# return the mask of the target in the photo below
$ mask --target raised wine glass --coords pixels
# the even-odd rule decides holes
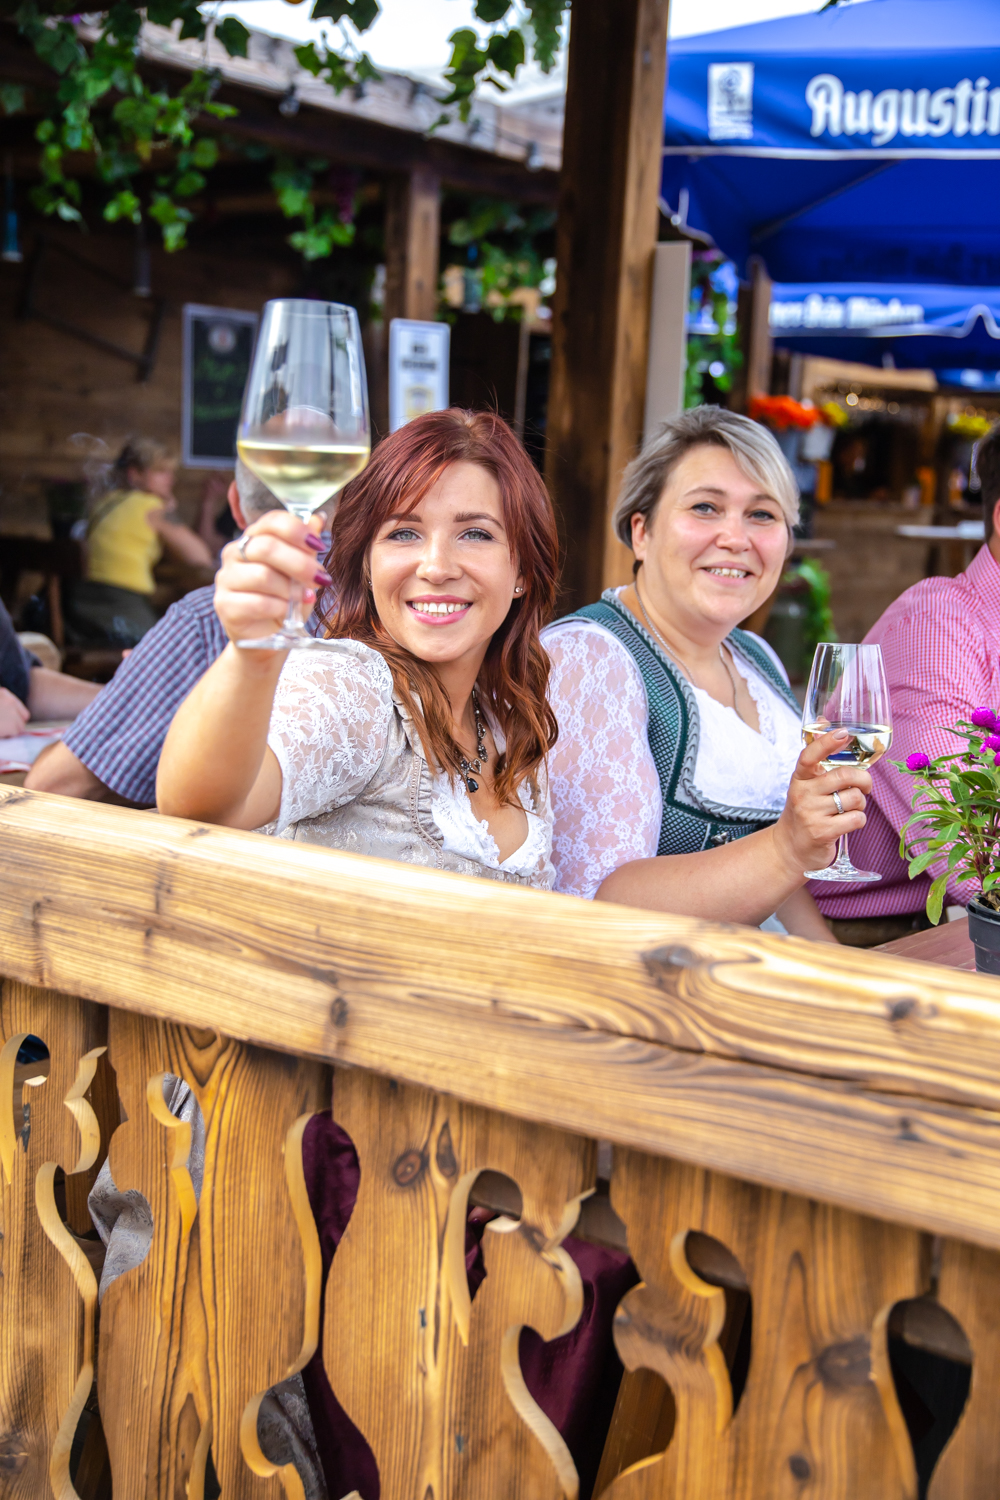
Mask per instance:
[[[237,444],[241,459],[287,509],[304,522],[364,467],[371,451],[365,368],[357,313],[351,307],[323,301],[278,298],[265,306],[243,402]],[[252,649],[324,648],[328,643],[310,635],[303,626],[301,589],[294,585],[283,626],[270,637],[238,641],[240,647]]]
[[[839,765],[854,764],[869,768],[888,751],[891,743],[891,706],[882,654],[880,646],[820,642],[816,649],[804,702],[802,736],[806,746],[819,735],[845,728],[851,733],[846,744],[820,763],[826,771]],[[824,870],[804,872],[810,880],[837,882],[870,882],[882,879],[878,872],[857,869],[849,857],[847,834],[840,836],[836,861]]]

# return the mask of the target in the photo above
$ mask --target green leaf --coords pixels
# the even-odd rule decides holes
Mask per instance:
[[[328,18],[335,22],[347,18],[360,33],[367,30],[373,23],[380,13],[380,6],[377,0],[316,0],[311,16],[312,20]]]
[[[5,115],[11,115],[19,112],[25,107],[26,91],[24,87],[16,84],[4,82],[0,84],[0,105]]]
[[[510,9],[511,0],[477,0],[474,13],[479,20],[490,23],[495,23],[501,21]]]
[[[194,166],[203,171],[209,170],[217,164],[219,153],[218,143],[212,137],[201,137],[195,143],[191,153],[191,161]]]
[[[229,16],[215,25],[215,36],[221,41],[229,56],[246,57],[250,35],[249,31],[236,17]]]
[[[937,851],[926,851],[911,862],[909,866],[909,877],[911,880],[922,873],[937,857]]]
[[[324,66],[324,61],[319,55],[313,43],[309,42],[294,49],[295,56],[302,68],[317,77],[322,73]]]
[[[934,879],[929,891],[926,902],[926,909],[927,915],[932,924],[937,925],[941,919],[945,891],[948,877],[946,873]]]

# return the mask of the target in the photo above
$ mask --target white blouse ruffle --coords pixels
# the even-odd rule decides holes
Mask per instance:
[[[656,856],[663,814],[659,777],[648,743],[648,703],[639,667],[622,642],[597,622],[570,618],[546,628],[542,639],[551,661],[549,700],[559,722],[559,739],[549,758],[550,788],[554,813],[553,852],[557,890],[592,899],[600,883],[614,870],[629,861]],[[694,689],[701,722],[693,779],[697,793],[715,804],[780,812],[801,746],[801,720],[772,686],[745,659],[734,655],[734,662],[758,708],[760,734],[701,689]],[[766,642],[757,641],[783,671]]]

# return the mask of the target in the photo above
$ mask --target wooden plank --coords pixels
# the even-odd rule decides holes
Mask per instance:
[[[193,1026],[209,1015],[226,1034],[262,1045],[365,1067],[528,1119],[726,1170],[757,1181],[989,1245],[1000,1245],[1000,1009],[996,981],[846,949],[822,948],[745,929],[646,914],[117,809],[59,799],[16,791],[0,794],[0,940],[7,972]],[[483,966],[489,951],[504,955],[502,964]]]
[[[301,1166],[301,1127],[311,1111],[324,1103],[321,1067],[239,1045],[212,1032],[175,1027],[114,1011],[110,1029],[111,1058],[118,1071],[127,1121],[113,1137],[109,1164],[118,1190],[141,1192],[149,1204],[154,1229],[146,1258],[110,1285],[103,1303],[99,1393],[116,1492],[156,1500],[201,1493],[209,1447],[224,1491],[233,1500],[271,1500],[302,1495],[295,1471],[279,1472],[261,1451],[255,1434],[259,1398],[269,1387],[302,1367],[317,1345],[321,1266],[317,1235],[307,1204]],[[186,1078],[196,1095],[205,1123],[204,1176],[199,1200],[188,1162],[192,1127],[170,1116],[163,1098],[163,1074]]]
[[[761,1496],[808,1493],[836,1500],[916,1500],[917,1482],[912,1450],[889,1369],[885,1323],[893,1303],[922,1292],[921,1235],[640,1153],[618,1153],[611,1187],[614,1206],[627,1225],[630,1248],[644,1282],[625,1296],[616,1316],[615,1340],[628,1370],[653,1369],[669,1383],[677,1404],[676,1428],[664,1455],[641,1462],[618,1477],[607,1492],[609,1500],[751,1500]],[[685,1251],[691,1230],[713,1236],[736,1258],[745,1272],[753,1301],[751,1362],[738,1408],[720,1343],[725,1315],[725,1294],[696,1275]]]
[[[560,1242],[573,1229],[581,1195],[592,1188],[596,1174],[596,1143],[509,1119],[449,1098],[352,1070],[336,1073],[334,1115],[356,1144],[362,1169],[358,1200],[331,1269],[326,1306],[324,1360],[334,1392],[373,1448],[379,1466],[382,1500],[446,1495],[452,1500],[503,1500],[512,1495],[530,1495],[533,1500],[576,1500],[578,1480],[569,1449],[527,1391],[517,1358],[521,1328],[531,1325],[547,1340],[571,1329],[584,1307],[581,1275]],[[503,1173],[520,1186],[523,1206],[519,1219],[499,1219],[485,1231],[486,1280],[471,1303],[464,1260],[468,1192],[482,1169]]]
[[[969,936],[968,921],[967,917],[880,945],[876,951],[912,960],[918,960],[968,972],[976,972],[974,947]]]
[[[575,0],[569,57],[557,242],[557,283],[553,309],[553,351],[547,425],[546,478],[561,518],[565,551],[563,590],[570,609],[594,600],[606,584],[628,581],[632,557],[610,531],[609,516],[623,470],[641,443],[644,418],[653,252],[657,236],[662,144],[662,105],[665,81],[668,0]]]
[[[1000,1384],[1000,1259],[995,1252],[947,1240],[942,1248],[938,1295],[939,1303],[958,1320],[972,1348],[972,1372],[968,1398],[957,1427],[938,1462],[928,1490],[929,1500],[995,1500],[1000,1462],[1000,1426],[996,1418],[997,1395]]]
[[[6,1500],[36,1500],[45,1495],[70,1495],[69,1462],[72,1441],[94,1378],[94,1340],[97,1282],[88,1260],[60,1217],[54,1192],[56,1167],[68,1174],[87,1171],[97,1155],[101,1138],[97,1119],[85,1098],[104,1042],[106,1015],[102,1008],[74,998],[6,981],[0,999],[0,1223],[3,1231],[0,1285],[0,1485]],[[25,1087],[27,1113],[15,1134],[13,1104],[14,1060],[21,1041],[28,1034],[40,1035],[51,1049],[48,1079]]]
[[[405,176],[396,175],[387,183],[385,225],[386,270],[385,317],[387,322],[394,318],[434,321],[436,317],[440,251],[440,220],[441,186],[440,177],[427,167],[418,167]]]

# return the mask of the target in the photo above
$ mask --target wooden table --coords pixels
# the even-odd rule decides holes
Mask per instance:
[[[974,947],[968,935],[968,917],[941,924],[937,927],[901,938],[880,946],[877,950],[898,956],[968,971],[975,971]]]

